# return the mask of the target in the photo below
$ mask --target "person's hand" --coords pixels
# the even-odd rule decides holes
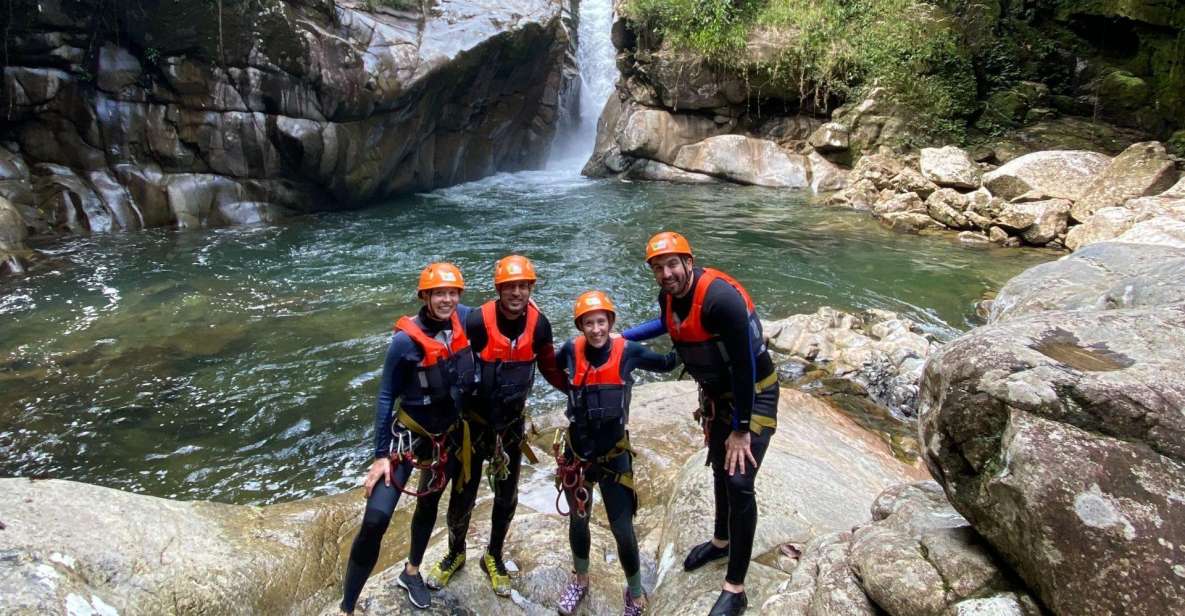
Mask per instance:
[[[386,486],[390,486],[392,482],[392,472],[390,459],[386,457],[382,457],[374,460],[368,472],[364,481],[365,494],[368,499],[372,492],[374,487],[382,478]]]
[[[746,471],[745,461],[748,460],[752,468],[757,468],[757,463],[751,451],[751,433],[747,430],[742,431],[732,431],[726,439],[725,444],[725,465],[729,475],[734,475],[739,470],[743,475]]]

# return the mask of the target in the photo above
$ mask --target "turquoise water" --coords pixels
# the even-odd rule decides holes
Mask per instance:
[[[0,285],[0,475],[47,476],[79,480],[162,496],[261,504],[353,488],[368,460],[378,373],[394,319],[417,308],[412,290],[417,273],[426,262],[445,258],[459,264],[470,284],[465,301],[476,305],[492,295],[492,261],[512,250],[532,257],[541,277],[535,298],[555,324],[558,339],[571,336],[570,303],[581,290],[607,289],[618,303],[621,324],[633,324],[654,316],[656,287],[641,259],[643,241],[658,229],[678,229],[690,238],[703,263],[729,271],[747,285],[764,318],[778,318],[828,305],[844,309],[875,307],[903,312],[943,340],[970,327],[974,301],[1025,268],[1056,256],[1049,252],[963,247],[946,236],[924,238],[888,232],[863,213],[813,207],[798,193],[731,185],[696,187],[586,180],[568,171],[540,171],[495,177],[361,211],[301,217],[278,225],[187,232],[157,231],[75,239],[46,248],[64,267]],[[541,380],[536,395],[538,412],[555,412],[559,400]]]

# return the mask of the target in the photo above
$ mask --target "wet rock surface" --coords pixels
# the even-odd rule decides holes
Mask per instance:
[[[807,364],[809,370],[823,370],[828,376],[851,382],[874,402],[903,417],[916,415],[917,387],[925,360],[938,346],[915,323],[890,311],[871,309],[858,314],[845,313],[825,306],[813,314],[801,314],[763,325],[771,349]]]
[[[118,38],[96,23],[93,32],[67,28],[70,23],[89,23],[93,12],[87,3],[53,0],[46,2],[17,2],[6,15],[8,41],[2,101],[6,114],[0,193],[20,207],[27,227],[41,231],[100,232],[159,226],[187,227],[269,221],[294,212],[355,207],[395,193],[429,189],[542,164],[560,116],[560,93],[569,89],[572,40],[565,24],[569,9],[565,3],[533,0],[506,2],[451,0],[371,11],[366,3],[305,0],[227,5],[221,13],[206,4],[165,1],[119,4],[109,16],[122,35]]]
[[[846,530],[820,536],[805,545],[800,562],[789,580],[781,584],[762,606],[763,613],[792,615],[823,614],[866,615],[885,613],[896,616],[980,613],[984,603],[994,604],[998,614],[1037,615],[1041,612],[1033,598],[1011,578],[1007,568],[994,557],[986,543],[948,503],[940,487],[932,481],[898,484],[882,492],[871,506],[872,520]]]
[[[170,501],[72,482],[0,479],[0,559],[9,564],[0,571],[0,608],[7,614],[57,613],[81,601],[97,614],[106,607],[128,614],[269,612],[333,614],[339,599],[341,573],[363,508],[360,492],[265,507]],[[898,461],[880,440],[828,405],[800,392],[786,390],[780,402],[779,429],[757,485],[762,525],[749,580],[751,597],[760,600],[789,575],[762,562],[784,542],[804,543],[821,534],[861,522],[876,495],[889,485],[925,477],[924,469]],[[635,522],[642,549],[644,582],[659,613],[677,613],[714,600],[723,571],[715,565],[688,576],[679,567],[684,551],[710,533],[711,488],[700,431],[690,415],[697,402],[694,383],[670,382],[636,387],[631,425],[640,508]],[[506,557],[518,570],[510,599],[494,597],[476,561],[487,538],[491,495],[482,488],[469,537],[469,562],[445,591],[434,593],[433,613],[551,613],[571,569],[566,520],[555,513],[554,466],[545,455],[540,464],[524,467],[519,511],[507,542]],[[370,614],[409,614],[407,600],[393,585],[406,555],[410,502],[401,502],[385,539],[378,569],[364,591],[359,606]],[[603,510],[596,503],[592,516],[593,587],[584,614],[620,613],[623,578]],[[439,524],[424,561],[430,563],[444,554],[446,534]],[[551,438],[546,419],[535,446],[544,448]]]
[[[1185,342],[1184,247],[1146,242],[1137,235],[1088,245],[1062,260],[1034,267],[1007,283],[993,303],[989,323],[946,345],[927,362],[921,387],[920,434],[927,463],[953,504],[1021,576],[1046,607],[1059,614],[1172,613],[1185,597],[1185,555],[1179,549],[1185,539],[1185,512],[1177,495],[1185,493],[1182,406],[1185,402],[1180,349]],[[1115,585],[1116,571],[1122,571],[1123,584]]]

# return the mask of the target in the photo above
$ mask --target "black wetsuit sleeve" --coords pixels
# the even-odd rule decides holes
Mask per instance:
[[[394,402],[402,394],[403,379],[409,367],[416,363],[407,356],[416,350],[415,344],[406,334],[396,333],[392,338],[385,360],[377,398],[374,443],[374,458],[386,457],[389,453],[392,436],[390,430],[394,415]]]
[[[719,336],[728,355],[731,371],[734,415],[732,420],[733,430],[748,430],[755,398],[756,367],[749,334],[749,313],[745,300],[735,288],[723,280],[714,280],[705,295],[703,313],[703,324],[706,330]]]
[[[540,313],[536,325],[534,336],[534,351],[538,368],[540,372],[551,386],[562,392],[568,391],[568,381],[565,374],[556,358],[552,327],[547,317]]]
[[[488,342],[488,336],[484,324],[483,315],[479,306],[469,309],[464,321],[465,327],[465,332],[470,344],[470,347],[475,354],[480,353],[485,347]]]
[[[640,369],[655,372],[669,372],[678,366],[678,356],[674,350],[664,355],[654,352],[635,342],[628,342],[625,348],[622,365],[622,378],[628,378],[631,372],[636,369]]]

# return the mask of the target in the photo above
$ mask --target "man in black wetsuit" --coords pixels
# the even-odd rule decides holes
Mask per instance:
[[[775,429],[779,390],[776,370],[765,347],[761,326],[748,293],[737,281],[720,271],[696,267],[689,242],[678,233],[662,232],[649,239],[646,249],[646,259],[661,289],[658,299],[662,317],[625,331],[626,339],[642,340],[668,333],[687,370],[700,386],[700,408],[697,415],[703,425],[708,443],[708,459],[713,471],[715,514],[713,538],[691,549],[683,564],[689,572],[717,559],[729,557],[722,591],[709,616],[729,616],[742,613],[748,605],[744,587],[757,521],[757,506],[753,482]]]
[[[484,460],[494,497],[489,544],[480,564],[496,595],[511,595],[511,582],[503,561],[503,544],[517,506],[517,488],[523,452],[528,450],[524,444],[526,401],[532,387],[536,364],[547,381],[561,391],[566,391],[566,380],[556,361],[551,324],[530,298],[537,279],[533,265],[525,256],[511,255],[496,262],[494,280],[498,297],[469,312],[465,325],[466,334],[476,359],[475,385],[464,401],[465,417],[471,427],[474,450],[470,467],[470,477],[479,478]],[[465,541],[480,482],[475,480],[467,484],[450,501],[448,508],[449,551],[429,572],[427,582],[431,588],[443,588],[465,562]]]

